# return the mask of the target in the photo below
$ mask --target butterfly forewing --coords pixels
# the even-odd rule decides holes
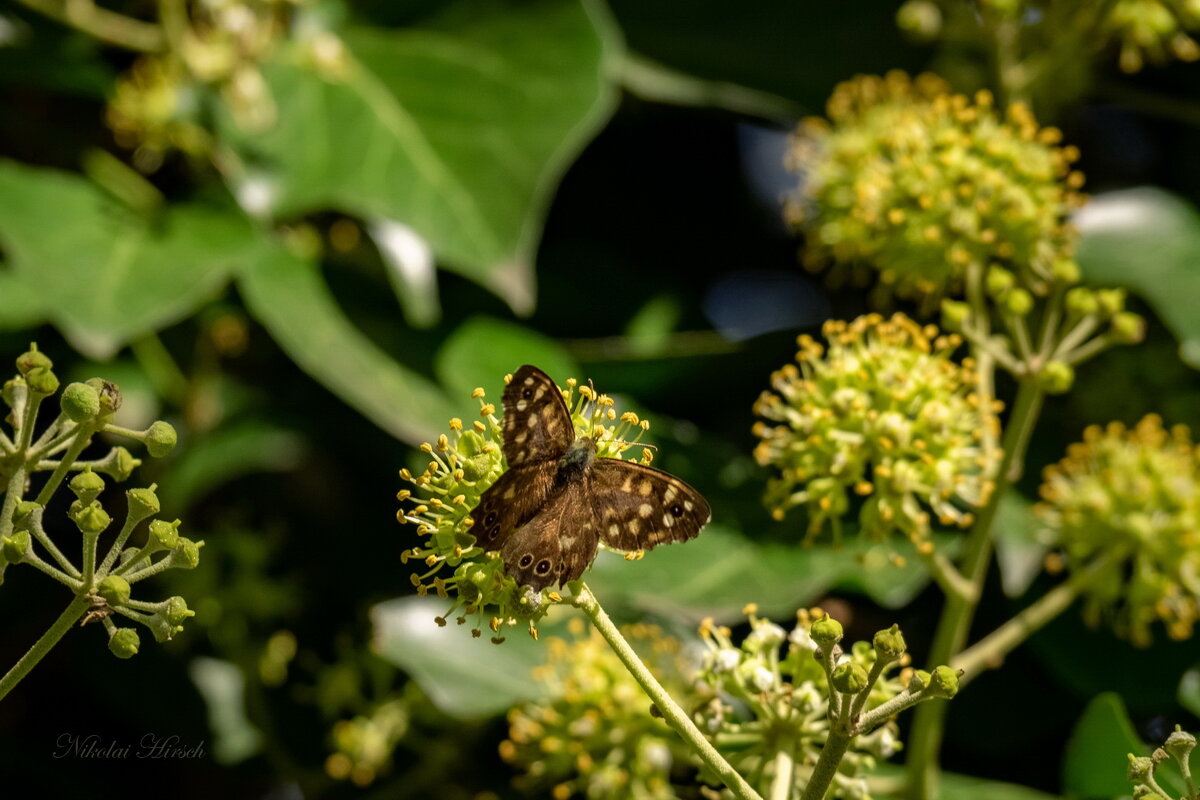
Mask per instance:
[[[575,439],[574,430],[569,411],[557,386],[546,374],[536,367],[525,365],[518,369],[505,389],[503,396],[504,415],[501,423],[503,438],[502,450],[510,468],[524,465],[556,460],[563,456]]]
[[[589,493],[594,515],[599,524],[599,535],[606,545],[624,551],[648,550],[665,543],[692,539],[711,518],[711,509],[706,500],[693,488],[674,476],[654,468],[617,459],[601,458],[595,461],[591,469]]]
[[[581,482],[568,485],[545,504],[537,514],[508,538],[501,551],[507,572],[521,585],[530,586],[539,591],[554,583],[561,585],[582,575],[594,557],[598,543],[596,520],[584,494],[585,485]]]

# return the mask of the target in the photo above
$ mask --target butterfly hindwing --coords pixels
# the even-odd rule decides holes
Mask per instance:
[[[597,458],[592,467],[588,492],[594,517],[599,524],[599,536],[606,545],[622,551],[649,550],[661,544],[693,539],[711,518],[710,506],[700,493],[681,480],[661,470],[619,459]]]
[[[580,482],[567,485],[544,504],[541,510],[508,537],[501,550],[507,573],[521,585],[527,585],[538,591],[554,583],[562,585],[581,576],[595,556],[599,538],[593,511],[584,495],[585,485]]]
[[[502,473],[482,495],[476,508],[472,513],[474,524],[471,529],[477,543],[486,550],[496,550],[501,548],[514,531],[533,517],[545,503],[550,494],[556,465],[553,461],[512,468]]]
[[[561,391],[549,376],[534,366],[524,365],[514,373],[503,394],[504,415],[501,422],[503,438],[502,449],[510,468],[560,459],[575,440],[574,427]]]

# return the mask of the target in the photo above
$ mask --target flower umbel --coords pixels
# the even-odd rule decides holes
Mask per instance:
[[[1150,625],[1161,619],[1171,639],[1188,639],[1200,613],[1200,451],[1185,425],[1165,430],[1159,417],[1150,414],[1131,429],[1117,422],[1085,429],[1082,443],[1071,445],[1063,461],[1046,468],[1037,510],[1052,541],[1063,553],[1049,562],[1054,567],[1064,562],[1071,571],[1081,570],[1098,557],[1110,559],[1108,565],[1083,591],[1085,617],[1091,625],[1110,617],[1117,633],[1142,646],[1151,643]]]
[[[823,328],[828,350],[807,335],[799,337],[798,365],[786,365],[771,376],[772,390],[762,393],[753,410],[770,422],[756,422],[754,432],[761,440],[754,452],[758,463],[778,468],[779,474],[769,481],[765,500],[778,520],[791,508],[802,507],[808,512],[810,538],[828,525],[839,538],[844,517],[851,511],[851,496],[866,497],[858,516],[865,534],[879,538],[898,530],[917,543],[926,542],[931,527],[929,508],[942,525],[968,526],[974,517],[966,508],[983,506],[993,486],[991,476],[998,452],[986,452],[979,441],[984,430],[999,426],[992,408],[983,408],[974,391],[977,379],[968,360],[960,366],[948,357],[960,342],[956,336],[940,336],[933,326],[922,327],[899,313],[888,321],[877,315],[863,316],[849,323],[830,321]]]
[[[500,745],[502,758],[525,771],[517,783],[523,788],[552,787],[552,796],[561,800],[576,794],[600,800],[636,797],[651,800],[671,800],[677,796],[671,785],[671,776],[689,770],[692,756],[683,741],[660,719],[651,715],[646,695],[595,630],[584,636],[582,619],[571,622],[572,639],[549,638],[546,663],[536,669],[535,676],[548,690],[549,699],[520,705],[509,712],[509,738]],[[623,632],[675,698],[684,697],[682,645],[653,625],[634,625]]]
[[[1027,107],[1014,103],[1002,117],[986,91],[973,98],[952,93],[946,81],[928,73],[913,79],[898,71],[882,77],[861,76],[839,85],[827,104],[828,121],[810,118],[801,125],[792,148],[791,165],[803,175],[800,190],[788,206],[789,219],[806,233],[805,265],[814,270],[833,265],[839,273],[866,274],[865,270],[877,270],[881,291],[908,296],[936,296],[957,291],[969,266],[1001,265],[1015,273],[1026,287],[1040,292],[1050,278],[1053,263],[1072,254],[1074,235],[1064,223],[1067,214],[1080,203],[1081,174],[1069,168],[1079,155],[1075,147],[1057,147],[1062,135],[1056,128],[1040,129]]]
[[[424,543],[408,549],[401,555],[405,562],[418,561],[425,569],[410,577],[419,595],[433,593],[453,601],[445,616],[437,618],[440,625],[457,612],[456,622],[463,624],[474,618],[473,634],[479,637],[485,624],[492,630],[495,643],[503,642],[502,627],[528,624],[531,635],[537,636],[536,622],[545,615],[549,607],[563,598],[550,587],[539,592],[518,585],[506,572],[498,551],[486,551],[476,544],[470,512],[477,506],[480,496],[507,468],[501,447],[502,435],[495,405],[487,401],[483,389],[476,389],[472,395],[480,401],[480,417],[468,424],[457,418],[450,420],[450,433],[441,435],[435,443],[425,443],[420,448],[430,459],[420,475],[403,468],[399,476],[414,485],[415,490],[401,490],[396,497],[407,505],[396,514],[401,524],[414,524]],[[618,415],[612,398],[570,379],[563,394],[577,434],[595,437],[598,457],[619,458],[638,443],[650,424],[631,412]],[[650,463],[651,450],[641,449],[640,463]]]

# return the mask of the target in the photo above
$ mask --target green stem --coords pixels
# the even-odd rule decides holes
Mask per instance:
[[[76,438],[61,459],[57,467],[45,484],[36,499],[37,503],[44,506],[48,503],[61,482],[82,451],[88,444],[94,430],[91,425],[83,424],[76,429]]]
[[[1003,495],[1020,473],[1024,449],[1032,433],[1044,394],[1033,379],[1021,383],[1002,442],[1003,452],[996,478],[996,485],[970,534],[965,548],[961,572],[972,584],[981,589],[986,576],[992,552],[991,530]],[[941,744],[946,703],[926,703],[917,709],[909,744],[908,772],[911,796],[916,800],[931,800],[937,796],[938,771],[937,756]],[[950,594],[946,601],[928,658],[930,666],[949,663],[965,644],[979,599]]]
[[[684,710],[679,707],[645,665],[603,609],[595,596],[586,585],[582,585],[574,600],[574,604],[583,611],[626,668],[651,699],[667,721],[709,768],[739,800],[763,800],[750,785],[720,754],[704,736]]]
[[[773,760],[773,767],[774,773],[769,794],[769,800],[787,800],[791,798],[795,782],[795,774],[794,743],[788,739],[782,743]]]
[[[23,492],[26,475],[24,467],[19,467],[11,474],[6,490],[2,510],[0,510],[0,536],[7,535],[13,531],[13,514]]]
[[[631,94],[653,102],[667,103],[684,106],[710,107],[761,118],[791,122],[803,115],[805,109],[788,99],[733,83],[705,80],[670,68],[644,57],[628,53],[617,62],[617,79]]]
[[[0,680],[0,701],[4,698],[40,661],[58,642],[88,608],[89,602],[85,597],[76,597],[51,626],[13,667]]]
[[[1080,593],[1115,563],[1123,558],[1123,554],[1113,553],[1098,558],[1063,583],[1048,592],[991,633],[955,657],[950,663],[950,667],[963,671],[959,684],[960,688],[987,668],[997,666],[1004,657],[1034,633],[1071,606]]]
[[[853,737],[847,733],[837,731],[832,725],[819,757],[803,793],[802,800],[823,800],[830,785],[844,756],[848,749]]]
[[[131,50],[142,52],[158,52],[165,46],[162,33],[158,26],[97,7],[89,0],[18,0],[24,5],[40,13],[105,42]]]

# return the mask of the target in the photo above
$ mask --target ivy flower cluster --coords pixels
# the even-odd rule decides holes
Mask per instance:
[[[943,525],[969,526],[974,518],[969,509],[984,506],[990,493],[997,449],[983,447],[982,435],[997,432],[996,408],[988,407],[975,392],[977,379],[969,359],[960,365],[949,358],[960,342],[956,336],[941,336],[933,326],[921,326],[899,313],[887,320],[873,313],[850,322],[830,321],[822,328],[828,350],[807,335],[799,337],[796,361],[771,374],[771,391],[763,392],[753,410],[768,421],[756,422],[753,433],[761,439],[754,452],[757,463],[779,470],[768,482],[765,502],[779,520],[793,507],[807,511],[810,538],[828,525],[837,539],[855,496],[866,498],[857,515],[865,534],[879,539],[897,530],[924,547],[934,518]]]
[[[1161,747],[1155,749],[1149,757],[1127,754],[1128,760],[1127,777],[1134,786],[1132,797],[1136,800],[1175,800],[1177,795],[1166,790],[1161,786],[1156,773],[1162,764],[1173,761],[1179,774],[1183,779],[1187,793],[1183,800],[1194,800],[1200,796],[1191,769],[1190,758],[1197,745],[1196,737],[1177,725]]]
[[[536,624],[553,604],[563,601],[560,594],[549,587],[539,592],[518,585],[505,571],[499,552],[480,548],[470,528],[476,523],[470,515],[482,495],[507,467],[502,450],[502,432],[495,408],[480,387],[472,395],[481,402],[479,418],[467,424],[457,417],[449,421],[450,434],[442,434],[435,443],[424,443],[420,449],[429,459],[422,473],[400,469],[400,477],[415,487],[399,491],[396,498],[405,504],[396,515],[400,524],[412,524],[423,542],[404,551],[401,559],[421,565],[411,579],[419,595],[433,594],[452,600],[449,610],[437,621],[444,626],[451,616],[461,625],[473,619],[473,635],[480,636],[485,625],[492,630],[494,643],[503,642],[502,628],[525,624],[536,639]],[[569,378],[564,395],[577,434],[596,437],[598,457],[620,458],[640,441],[650,424],[629,411],[618,416],[613,399]],[[643,448],[640,461],[650,463],[651,451]]]
[[[76,597],[73,607],[84,624],[99,621],[107,632],[110,651],[122,659],[138,653],[141,640],[135,628],[118,626],[114,620],[122,617],[145,626],[158,642],[170,640],[193,614],[182,596],[155,602],[135,599],[132,594],[134,584],[168,569],[197,567],[202,541],[193,541],[179,533],[180,522],[154,518],[161,511],[155,485],[126,491],[125,518],[105,556],[97,552],[100,535],[114,523],[99,499],[107,486],[103,476],[124,483],[141,462],[122,447],[114,447],[102,458],[87,460],[80,457],[96,433],[105,432],[140,441],[154,458],[169,455],[177,440],[172,426],[159,420],[142,432],[116,426],[112,420],[122,401],[118,386],[99,378],[66,386],[60,396],[60,414],[36,436],[39,409],[60,387],[51,361],[34,346],[17,359],[18,376],[6,382],[0,395],[11,410],[12,437],[0,431],[0,480],[4,488],[3,510],[0,514],[0,584],[7,570],[17,565],[28,565],[64,584]],[[48,505],[65,480],[75,499],[66,512],[82,539],[80,564],[73,563],[55,541],[43,520]],[[37,473],[50,473],[35,497],[25,500]],[[141,545],[127,547],[141,523],[148,521]]]
[[[813,637],[813,625],[837,625],[822,609],[798,610],[796,623],[790,631],[758,615],[754,604],[745,609],[751,629],[738,646],[733,642],[730,629],[705,621],[699,630],[706,652],[696,682],[706,700],[696,714],[697,722],[720,746],[724,743],[741,774],[763,774],[773,769],[773,758],[782,750],[788,750],[790,762],[813,766],[830,736],[830,679],[819,658],[820,649]],[[887,759],[901,748],[896,723],[885,718],[879,726],[855,739],[840,764],[828,797],[862,800],[870,797],[865,777],[875,769],[878,759]],[[861,711],[870,711],[901,695],[911,674],[906,655],[890,662],[887,669],[903,665],[901,672],[889,677],[881,676],[866,690]],[[839,653],[833,669],[870,675],[878,655],[868,642],[858,642],[846,654]],[[791,778],[800,788],[805,783],[799,771]]]
[[[1083,587],[1084,617],[1093,625],[1108,617],[1119,634],[1142,646],[1151,643],[1151,624],[1161,620],[1172,639],[1188,639],[1200,614],[1200,451],[1185,425],[1165,429],[1159,416],[1149,415],[1130,429],[1117,422],[1085,429],[1082,442],[1071,446],[1063,460],[1045,469],[1037,510],[1051,543],[1062,550],[1049,564],[1054,568],[1063,563],[1073,572],[1099,568],[1100,572]]]
[[[547,700],[522,704],[508,712],[509,736],[499,747],[504,760],[523,769],[517,784],[522,789],[548,788],[557,800],[580,795],[596,800],[619,800],[632,797],[648,800],[673,800],[677,795],[672,786],[672,776],[695,772],[690,750],[663,720],[650,713],[650,700],[596,631],[585,637],[582,620],[573,619],[570,624],[571,639],[549,638],[546,663],[536,669],[535,677],[547,691]],[[623,633],[674,698],[686,696],[682,644],[655,626],[640,624],[625,628]]]
[[[204,0],[180,5],[179,18],[162,20],[171,50],[167,54],[142,57],[117,82],[107,110],[107,121],[120,145],[134,150],[134,163],[146,173],[158,168],[166,152],[175,149],[190,155],[206,155],[211,144],[204,128],[205,93],[210,87],[218,93],[235,122],[244,130],[260,131],[275,123],[276,107],[260,66],[287,33],[288,21],[294,10],[308,0]]]
[[[331,734],[334,750],[325,761],[326,774],[337,780],[349,780],[359,787],[369,786],[381,773],[390,769],[396,746],[409,730],[411,714],[408,700],[403,697],[396,697],[376,705],[367,712],[336,723]]]
[[[1119,63],[1122,70],[1131,73],[1139,71],[1146,62],[1161,64],[1171,60],[1194,61],[1200,58],[1200,46],[1187,32],[1200,29],[1200,4],[1190,0],[1115,0],[1102,20],[1101,27],[1107,40],[1116,44],[1119,49]]]
[[[971,98],[953,93],[943,79],[927,73],[914,79],[898,71],[882,77],[861,76],[837,86],[827,105],[828,120],[812,118],[802,122],[791,151],[790,164],[802,176],[800,189],[788,204],[788,219],[807,236],[803,262],[812,270],[833,266],[835,273],[865,278],[872,270],[878,273],[880,292],[916,297],[936,297],[957,291],[968,268],[998,264],[1017,274],[1025,286],[1043,289],[1055,262],[1071,255],[1075,237],[1064,219],[1081,201],[1082,174],[1070,169],[1079,152],[1072,146],[1060,147],[1061,134],[1056,128],[1040,128],[1027,107],[1015,103],[1001,116],[986,91]]]

